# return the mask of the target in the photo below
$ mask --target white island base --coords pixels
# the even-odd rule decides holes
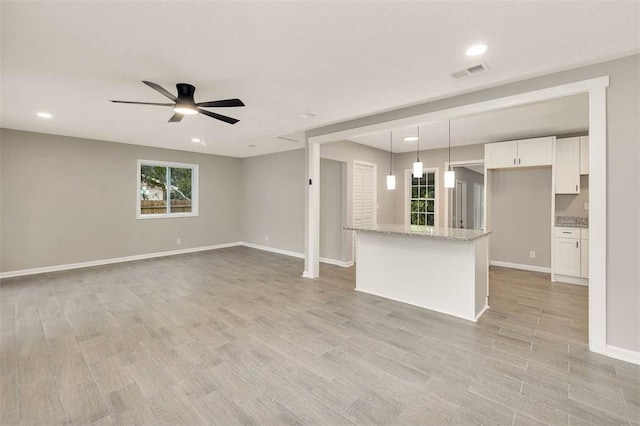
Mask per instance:
[[[488,307],[488,234],[483,231],[469,231],[472,238],[463,239],[459,238],[430,237],[423,234],[380,231],[381,225],[377,225],[376,229],[348,228],[357,232],[356,290],[451,315],[475,322]]]

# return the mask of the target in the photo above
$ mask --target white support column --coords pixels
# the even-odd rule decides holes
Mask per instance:
[[[606,240],[607,223],[606,218],[607,203],[606,196],[607,177],[606,170],[607,158],[606,151],[607,126],[606,117],[606,87],[600,87],[589,90],[589,114],[590,118],[589,139],[590,168],[589,177],[589,235],[590,239],[589,252],[589,347],[591,351],[605,355],[607,350],[606,331]]]
[[[307,170],[305,218],[305,260],[303,277],[310,278],[317,278],[319,275],[319,242],[320,224],[320,144],[307,141],[306,150]]]

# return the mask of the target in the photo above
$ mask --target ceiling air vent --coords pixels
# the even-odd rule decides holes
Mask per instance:
[[[483,63],[458,71],[451,73],[451,78],[458,79],[478,74],[485,72],[489,70],[488,66]]]

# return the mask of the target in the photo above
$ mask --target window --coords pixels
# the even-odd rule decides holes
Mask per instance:
[[[198,165],[191,164],[171,163],[155,161],[138,160],[138,179],[137,218],[160,218],[194,216],[198,216],[198,206],[197,202],[198,190]]]
[[[410,175],[411,182],[410,193],[410,225],[420,225],[435,226],[436,192],[436,185],[435,181],[436,171],[426,171],[421,178],[416,178]]]

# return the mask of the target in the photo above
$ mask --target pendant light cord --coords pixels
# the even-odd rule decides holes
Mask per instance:
[[[389,175],[393,174],[392,173],[392,155],[393,145],[393,141],[392,130],[390,133],[390,168]]]
[[[449,141],[448,151],[449,159],[448,170],[451,171],[451,123],[449,119],[448,126],[449,127],[448,134],[448,143]]]
[[[418,137],[417,144],[417,162],[419,162],[420,161],[419,156],[419,151],[420,135],[419,124],[417,127],[417,139]]]

